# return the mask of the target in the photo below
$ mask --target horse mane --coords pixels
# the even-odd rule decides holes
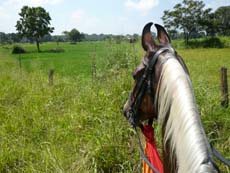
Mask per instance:
[[[159,60],[161,64],[161,72],[156,93],[155,103],[158,114],[158,122],[162,125],[163,141],[163,152],[168,155],[164,159],[164,164],[169,164],[163,167],[171,166],[167,172],[190,173],[195,173],[207,172],[212,173],[216,172],[213,166],[213,161],[211,149],[202,126],[191,82],[189,75],[179,61],[176,59],[174,54],[170,53],[166,53],[165,55],[160,55]]]

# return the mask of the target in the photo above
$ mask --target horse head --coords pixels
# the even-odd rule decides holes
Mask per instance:
[[[123,109],[125,116],[128,112],[131,104],[137,96],[137,94],[139,91],[138,85],[140,80],[140,78],[142,78],[145,71],[146,67],[151,60],[153,56],[156,52],[162,48],[166,47],[173,51],[174,51],[172,47],[171,46],[171,41],[169,36],[166,31],[161,25],[155,24],[156,30],[157,28],[157,36],[159,43],[160,44],[156,44],[153,37],[150,29],[153,24],[154,23],[148,23],[144,28],[142,34],[142,46],[146,53],[140,65],[134,70],[133,74],[134,82],[134,86],[129,98],[126,102]],[[156,61],[153,68],[152,78],[151,80],[155,82],[153,82],[151,87],[151,91],[152,95],[146,90],[142,97],[143,97],[141,103],[141,104],[138,110],[139,117],[140,121],[148,119],[157,118],[157,114],[155,109],[154,106],[154,98],[156,94],[156,91],[160,75],[161,69],[161,61]],[[188,70],[180,56],[176,54],[176,57],[178,60],[184,67],[188,74]]]
[[[145,51],[144,57],[141,63],[133,73],[134,81],[134,86],[127,101],[124,106],[123,110],[126,117],[133,125],[141,125],[142,120],[150,120],[156,118],[162,127],[163,160],[164,172],[171,173],[177,172],[182,173],[188,172],[193,173],[198,172],[200,173],[205,172],[214,173],[218,172],[213,161],[211,149],[206,137],[200,118],[188,70],[183,60],[172,47],[170,38],[165,29],[161,25],[156,24],[158,44],[155,41],[150,30],[153,23],[148,23],[144,28],[142,34],[142,46]]]

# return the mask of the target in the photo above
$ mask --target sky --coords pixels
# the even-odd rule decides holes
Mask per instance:
[[[136,33],[140,34],[144,25],[149,22],[155,22],[153,23],[163,24],[161,19],[164,10],[171,10],[175,4],[183,1],[181,0],[0,0],[0,32],[10,33],[12,32],[16,32],[15,26],[19,16],[20,9],[25,5],[36,7],[37,6],[41,6],[48,11],[52,19],[51,24],[55,29],[53,35],[60,35],[64,31],[69,31],[74,28],[75,28],[82,32],[90,34],[94,33],[98,34],[102,33],[107,34],[132,34]],[[218,7],[223,6],[230,5],[230,0],[203,0],[207,8],[217,9]]]

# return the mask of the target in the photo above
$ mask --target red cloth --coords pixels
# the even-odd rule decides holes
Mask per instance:
[[[163,168],[162,161],[161,161],[159,153],[158,154],[156,143],[154,137],[154,131],[153,127],[149,125],[144,125],[142,129],[142,133],[143,133],[146,139],[145,153],[150,162],[160,173],[164,173]],[[143,173],[154,173],[151,168],[147,165],[145,161],[143,161]]]

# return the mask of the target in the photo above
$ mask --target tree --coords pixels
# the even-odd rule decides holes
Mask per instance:
[[[0,32],[0,43],[6,43],[8,39],[7,40],[7,36],[4,32]]]
[[[80,32],[76,29],[72,29],[68,34],[71,41],[73,42],[77,42],[80,38]]]
[[[51,18],[50,18],[49,14],[44,8],[40,7],[33,7],[23,6],[19,15],[20,15],[20,19],[17,21],[16,28],[20,35],[27,37],[29,39],[33,38],[34,39],[35,39],[38,52],[40,52],[40,46],[39,48],[40,39],[44,36],[48,34],[53,32],[54,28],[53,27],[49,27]]]
[[[9,40],[10,40],[15,43],[22,41],[21,40],[21,38],[19,34],[17,33],[9,33],[8,36]]]
[[[207,9],[203,14],[203,16],[199,23],[199,24],[203,26],[203,28],[205,31],[207,36],[215,36],[217,32],[217,22],[216,22],[214,13],[210,12],[213,10],[211,9]]]
[[[230,12],[230,6],[221,6],[223,7],[219,7],[215,12],[211,12],[211,8],[207,13],[204,13],[203,18],[200,23],[200,24],[204,26],[204,30],[206,31],[206,35],[211,36],[215,36],[216,34],[220,35],[224,35],[229,36],[230,34],[230,15],[229,10]]]
[[[218,32],[220,35],[224,35],[229,36],[230,34],[230,6],[222,6],[224,7],[219,7],[215,12],[214,14],[214,18],[217,24]]]
[[[74,28],[74,30],[73,28],[70,32],[66,31],[63,31],[63,33],[71,42],[75,42],[82,41],[84,38],[84,34],[79,32],[78,30]]]
[[[202,1],[190,0],[183,0],[182,3],[179,3],[174,6],[172,11],[166,10],[163,15],[162,19],[166,28],[174,32],[179,29],[183,31],[184,33],[184,37],[186,41],[187,44],[192,34],[196,33],[201,30],[203,26],[199,24],[205,12],[207,14],[210,9],[203,10],[203,9],[205,5]]]
[[[134,32],[133,36],[132,36],[135,41],[135,42],[139,40],[139,35],[135,33]]]
[[[48,42],[52,41],[52,37],[51,34],[47,34],[43,36],[40,40],[40,42]]]
[[[20,34],[13,33],[9,33],[7,34],[3,32],[0,32],[0,43],[4,43],[2,44],[6,43],[10,44],[14,42],[14,43],[22,41],[21,40],[21,39],[19,35]]]

